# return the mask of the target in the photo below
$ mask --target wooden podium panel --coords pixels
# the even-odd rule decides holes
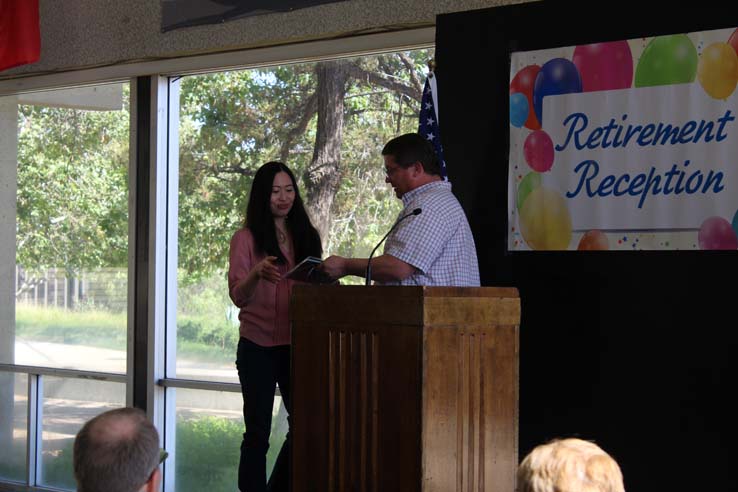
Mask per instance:
[[[476,288],[349,286],[295,286],[291,306],[293,357],[293,404],[291,429],[293,440],[293,492],[476,491],[514,491],[517,461],[518,385],[518,330],[520,306],[516,288]]]

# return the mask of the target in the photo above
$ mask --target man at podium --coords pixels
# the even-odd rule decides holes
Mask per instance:
[[[327,274],[336,279],[349,275],[368,277],[386,285],[465,286],[479,286],[480,282],[475,244],[467,219],[461,206],[451,190],[451,183],[442,179],[440,167],[433,146],[423,137],[416,133],[409,133],[390,140],[382,150],[387,183],[391,184],[397,197],[402,200],[404,207],[387,236],[384,252],[380,257],[366,259],[332,256],[326,259],[321,267]]]

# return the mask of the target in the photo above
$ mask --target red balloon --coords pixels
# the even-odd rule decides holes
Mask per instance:
[[[554,161],[554,150],[553,143],[549,135],[543,130],[538,130],[530,133],[527,137],[524,143],[524,158],[532,170],[539,172],[546,172],[550,170]]]
[[[734,250],[738,249],[738,238],[730,223],[725,218],[714,216],[705,220],[700,227],[698,234],[698,240],[700,249],[705,250]]]
[[[576,46],[572,61],[579,71],[582,79],[582,92],[609,90],[630,88],[633,80],[633,58],[627,41],[610,42]]]
[[[737,28],[730,37],[727,44],[731,45],[738,55],[738,30]]]
[[[510,95],[518,92],[524,94],[528,100],[529,112],[524,126],[532,130],[537,130],[542,127],[536,116],[533,103],[533,91],[536,78],[541,67],[537,65],[529,65],[520,70],[514,77],[510,85]]]

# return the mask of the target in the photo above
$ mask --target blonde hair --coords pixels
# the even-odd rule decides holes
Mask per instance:
[[[624,492],[623,478],[620,468],[613,458],[594,443],[574,438],[554,440],[554,441],[538,446],[529,453],[519,466],[517,477],[518,481],[518,492]]]

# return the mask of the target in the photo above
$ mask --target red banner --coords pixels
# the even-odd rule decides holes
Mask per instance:
[[[0,71],[13,67],[38,61],[40,56],[39,4],[37,0],[0,0]]]

